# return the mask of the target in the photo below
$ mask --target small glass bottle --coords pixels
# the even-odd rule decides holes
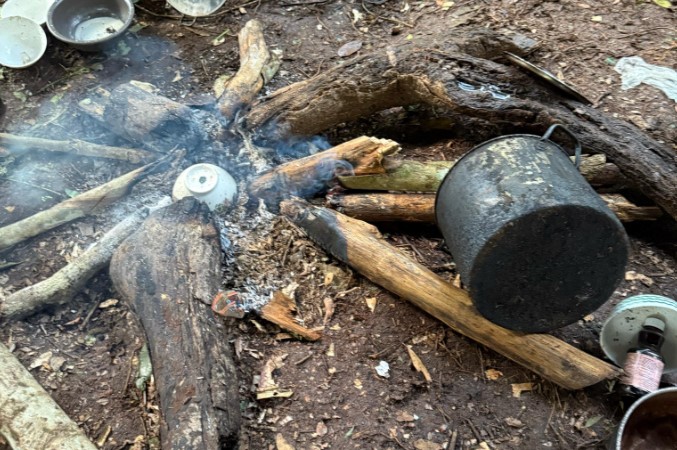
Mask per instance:
[[[623,399],[623,403],[627,406],[642,396],[658,389],[663,371],[664,365],[664,360],[660,352],[664,339],[665,321],[655,317],[650,317],[645,320],[639,335],[637,347],[628,350],[624,369],[624,375],[620,381],[620,392]]]

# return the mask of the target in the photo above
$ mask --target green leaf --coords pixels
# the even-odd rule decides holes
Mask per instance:
[[[64,96],[64,92],[61,92],[54,95],[50,98],[50,103],[57,105],[62,99]]]
[[[135,386],[141,391],[145,390],[146,384],[150,378],[152,374],[152,364],[147,344],[144,344],[140,351],[138,359],[139,361],[138,373],[135,382]]]
[[[588,419],[585,423],[584,428],[588,428],[593,426],[600,421],[603,417],[602,415],[597,415]]]
[[[64,189],[64,191],[68,196],[68,197],[72,198],[78,195],[79,193],[79,192],[74,190],[68,189]]]
[[[121,56],[125,56],[129,54],[131,52],[131,48],[127,45],[125,41],[120,41],[117,46],[118,51]]]
[[[664,8],[668,8],[668,9],[672,7],[671,1],[669,0],[653,0],[655,4]]]
[[[605,63],[606,63],[613,66],[617,63],[617,59],[612,57],[608,57],[605,59]]]
[[[149,25],[145,24],[147,23],[141,22],[136,23],[136,24],[129,28],[129,31],[133,33],[139,33],[137,32],[147,27]]]
[[[15,91],[14,90],[13,95],[22,102],[26,102],[27,100],[27,96],[24,92],[20,91]]]

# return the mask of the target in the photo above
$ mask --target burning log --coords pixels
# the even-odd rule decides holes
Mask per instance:
[[[0,305],[0,323],[12,320],[19,320],[38,312],[47,307],[67,303],[86,283],[90,278],[106,266],[117,246],[133,232],[148,215],[151,210],[168,205],[169,199],[152,208],[144,208],[135,212],[110,230],[95,244],[73,262],[69,264],[47,279],[9,295]]]
[[[114,133],[139,145],[146,145],[156,151],[165,153],[176,148],[179,142],[188,150],[196,148],[211,140],[220,140],[224,132],[221,122],[217,117],[204,111],[196,110],[140,87],[140,83],[130,82],[118,86],[110,92],[102,88],[97,89],[86,99],[79,103],[80,108],[91,117],[97,120]]]
[[[115,252],[110,265],[110,272],[115,288],[131,306],[139,318],[147,336],[162,412],[161,441],[163,450],[217,450],[236,447],[240,423],[240,404],[236,372],[225,326],[210,309],[211,300],[218,290],[221,279],[220,269],[221,257],[218,235],[207,207],[190,196],[154,213]]]
[[[237,73],[226,82],[224,91],[218,102],[218,107],[224,117],[229,120],[234,119],[237,112],[243,107],[248,105],[252,102],[267,80],[277,70],[274,66],[267,74],[265,69],[270,68],[271,58],[264,39],[262,25],[257,20],[249,20],[238,35],[240,51],[240,67]]]
[[[57,204],[46,210],[4,227],[0,228],[0,252],[26,239],[84,216],[97,213],[110,204],[126,195],[134,185],[150,174],[157,172],[164,166],[168,159],[163,159],[147,165],[114,179],[109,182]]]
[[[81,429],[66,414],[6,347],[0,343],[0,414],[0,432],[13,450],[97,450],[96,446],[90,442]]]
[[[450,161],[437,161],[423,162],[399,160],[392,158],[385,158],[383,164],[386,170],[384,174],[379,174],[355,176],[342,176],[338,178],[341,185],[349,189],[420,192],[436,192],[442,180],[454,163]],[[617,166],[606,161],[606,155],[598,154],[583,157],[581,161],[580,172],[593,187],[609,187],[623,185],[624,181]]]
[[[399,144],[393,141],[362,136],[329,149],[304,158],[298,159],[281,165],[255,179],[250,185],[249,191],[255,197],[264,199],[268,202],[268,206],[274,209],[281,200],[292,196],[309,197],[325,189],[329,181],[335,177],[337,173],[348,171],[358,175],[380,173],[385,172],[382,162],[384,156],[396,153],[399,149]]]
[[[247,116],[247,127],[252,130],[276,128],[278,134],[313,135],[344,122],[355,120],[389,108],[414,105],[426,106],[438,120],[465,133],[465,137],[481,140],[518,131],[541,135],[551,124],[560,123],[577,135],[588,153],[604,153],[638,189],[673,217],[677,219],[677,166],[674,152],[628,123],[607,116],[600,111],[563,96],[543,83],[538,83],[519,68],[504,65],[485,58],[502,56],[502,50],[519,51],[506,45],[506,38],[486,31],[479,34],[463,30],[462,36],[438,42],[441,48],[418,48],[403,46],[357,57],[312,78],[289,86],[265,99],[253,108]],[[510,95],[491,95],[490,88],[502,90]],[[486,45],[475,45],[479,40]]]
[[[10,154],[17,153],[22,150],[30,149],[34,149],[51,152],[61,152],[83,156],[89,156],[123,160],[134,164],[141,163],[149,163],[157,159],[157,155],[151,152],[139,149],[125,148],[96,144],[76,139],[62,141],[0,133],[0,148],[6,149]]]
[[[348,216],[368,222],[414,222],[435,223],[435,195],[429,194],[412,194],[374,193],[367,194],[332,195],[327,198],[328,205]],[[660,208],[653,206],[638,206],[632,203],[620,194],[600,194],[601,197],[622,222],[628,222],[644,220],[655,220],[661,217],[663,213]]]
[[[467,293],[443,280],[384,241],[374,226],[325,208],[315,207],[298,199],[281,203],[281,210],[292,222],[304,229],[311,239],[339,260],[349,265],[376,284],[408,300],[460,333],[496,351],[566,389],[580,389],[617,376],[620,370],[550,335],[542,334],[524,334],[505,329],[483,318],[475,309]]]

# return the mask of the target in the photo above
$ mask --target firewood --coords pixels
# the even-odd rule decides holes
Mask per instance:
[[[218,107],[224,117],[229,120],[234,119],[236,114],[241,108],[250,104],[254,99],[263,86],[265,81],[264,72],[271,62],[271,57],[265,42],[261,23],[255,20],[249,20],[241,30],[238,36],[240,53],[240,67],[237,73],[227,81],[223,92],[218,101]]]
[[[162,159],[137,169],[90,190],[57,204],[46,210],[40,212],[7,226],[0,228],[0,251],[41,233],[87,215],[94,214],[100,211],[106,206],[125,196],[133,186],[150,174],[158,171],[164,167],[168,159]]]
[[[328,205],[348,216],[368,222],[414,222],[435,223],[435,214],[434,210],[435,196],[430,194],[371,193],[373,194],[335,194],[327,197]],[[653,206],[638,206],[632,203],[620,194],[600,194],[601,197],[622,222],[628,222],[644,220],[657,220],[663,214],[660,208]]]
[[[0,406],[0,433],[13,450],[97,450],[96,446],[90,442],[82,430],[66,414],[4,344],[0,344]]]
[[[137,315],[145,331],[152,361],[162,417],[160,433],[162,448],[166,450],[217,450],[237,447],[240,424],[240,402],[236,372],[228,335],[222,320],[211,311],[211,302],[221,283],[221,253],[218,234],[207,206],[190,196],[150,215],[140,228],[118,247],[110,263],[110,274],[115,288]]]
[[[254,106],[245,119],[250,130],[265,130],[269,134],[315,135],[340,124],[359,119],[389,108],[418,105],[418,118],[424,121],[426,112],[440,122],[451,124],[468,139],[480,141],[493,137],[521,132],[541,134],[551,125],[557,123],[564,125],[580,139],[587,153],[604,153],[640,191],[673,217],[677,219],[677,167],[674,151],[645,134],[633,125],[566,97],[554,88],[539,82],[520,68],[486,59],[488,53],[506,39],[498,35],[485,39],[485,50],[478,51],[463,42],[473,42],[473,32],[464,29],[461,37],[450,34],[448,38],[428,48],[405,46],[389,48],[357,57],[307,80],[288,86]],[[498,88],[509,95],[492,95],[486,90],[491,87]],[[500,53],[492,52],[489,57],[500,57]]]
[[[122,160],[135,164],[140,163],[149,163],[157,159],[157,155],[151,152],[139,149],[125,148],[96,144],[76,139],[71,139],[62,141],[0,133],[0,148],[4,148],[8,154],[16,154],[27,149],[33,149],[51,152],[61,152],[75,155],[99,157]]]
[[[384,156],[396,153],[399,149],[399,145],[394,141],[363,136],[334,147],[325,151],[283,164],[264,174],[255,179],[250,185],[249,191],[255,197],[264,199],[268,202],[268,206],[275,210],[280,200],[291,196],[308,197],[325,190],[329,181],[342,171],[349,171],[356,175],[381,173],[385,172],[382,162]]]
[[[418,192],[436,192],[442,180],[454,163],[450,161],[433,161],[425,162],[398,160],[394,158],[384,158],[385,173],[381,174],[354,176],[339,176],[338,179],[341,185],[350,189]],[[624,180],[617,167],[613,164],[607,162],[604,154],[584,156],[581,161],[580,172],[593,187],[612,186],[619,186],[623,184]]]
[[[322,335],[317,331],[311,330],[298,324],[294,319],[292,313],[296,308],[294,301],[283,293],[278,291],[274,293],[272,300],[261,308],[261,317],[279,326],[284,329],[304,338],[310,341],[314,341],[320,339]]]
[[[47,307],[67,303],[86,283],[93,276],[108,264],[117,246],[133,232],[148,215],[150,211],[159,207],[165,206],[170,202],[168,198],[152,208],[143,208],[131,214],[110,230],[97,242],[71,263],[67,265],[50,277],[33,285],[11,294],[0,304],[0,323],[13,320],[19,320],[36,313]]]
[[[310,238],[336,258],[349,265],[376,284],[409,301],[449,326],[454,330],[492,349],[566,389],[581,389],[619,375],[619,369],[584,352],[550,335],[544,334],[525,334],[505,329],[485,319],[476,311],[468,294],[445,281],[383,240],[375,227],[366,223],[325,208],[312,206],[301,200],[282,201],[281,208],[283,214],[307,233]]]

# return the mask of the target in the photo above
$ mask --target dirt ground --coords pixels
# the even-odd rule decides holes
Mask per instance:
[[[251,312],[242,319],[227,319],[238,361],[242,412],[241,449],[452,449],[602,448],[623,414],[610,383],[571,393],[543,380],[496,353],[457,334],[433,318],[369,282],[331,258],[286,221],[275,217],[263,224],[242,224],[224,280],[224,289],[256,284],[260,294],[295,283],[299,319],[309,328],[322,327],[329,298],[335,310],[324,325],[323,338],[312,343],[295,339]],[[666,9],[651,1],[521,1],[294,0],[229,2],[213,16],[197,19],[182,17],[162,1],[140,0],[132,30],[109,53],[81,53],[51,38],[44,58],[26,70],[0,69],[0,131],[57,139],[75,138],[113,145],[129,145],[81,113],[75,105],[97,86],[109,88],[133,79],[154,84],[163,95],[189,105],[207,105],[213,101],[212,84],[218,76],[235,72],[239,65],[236,33],[249,18],[263,22],[268,47],[284,52],[280,72],[265,88],[266,93],[312,76],[350,57],[337,55],[341,46],[358,40],[359,54],[394,44],[442,41],[451,28],[480,27],[519,32],[541,43],[529,58],[578,88],[603,111],[631,122],[647,133],[677,150],[677,106],[660,91],[645,85],[623,92],[613,65],[621,56],[640,56],[650,63],[675,68],[677,59],[675,8]],[[0,337],[63,408],[104,450],[158,448],[158,400],[151,389],[141,392],[134,385],[144,335],[131,311],[115,292],[105,269],[69,304],[2,327]],[[37,152],[10,157],[0,150],[0,226],[10,224],[135,168],[131,164]],[[126,214],[170,192],[173,179],[158,174],[139,184],[129,198],[99,214],[49,231],[0,254],[0,302],[5,295],[46,278],[79,255]],[[677,298],[677,232],[673,220],[627,224],[632,243],[628,269],[646,276],[624,281],[600,311],[554,333],[585,351],[604,358],[597,341],[602,323],[613,306],[629,295],[649,292]],[[324,136],[332,145],[365,133],[399,141],[405,157],[416,159],[454,158],[477,142],[450,141],[444,136],[422,136],[413,129],[384,129],[373,119],[343,125]],[[380,228],[389,241],[451,282],[456,275],[439,233],[434,227],[392,225]],[[284,364],[273,373],[279,387],[293,391],[291,397],[257,401],[254,384],[266,361],[279,356]],[[413,367],[407,345],[419,356],[433,379],[429,383]],[[513,383],[534,383],[531,391],[513,396]],[[388,377],[380,376],[375,369],[383,360],[389,364]],[[212,41],[219,35],[226,39],[217,46]],[[242,183],[247,174],[234,173]]]

